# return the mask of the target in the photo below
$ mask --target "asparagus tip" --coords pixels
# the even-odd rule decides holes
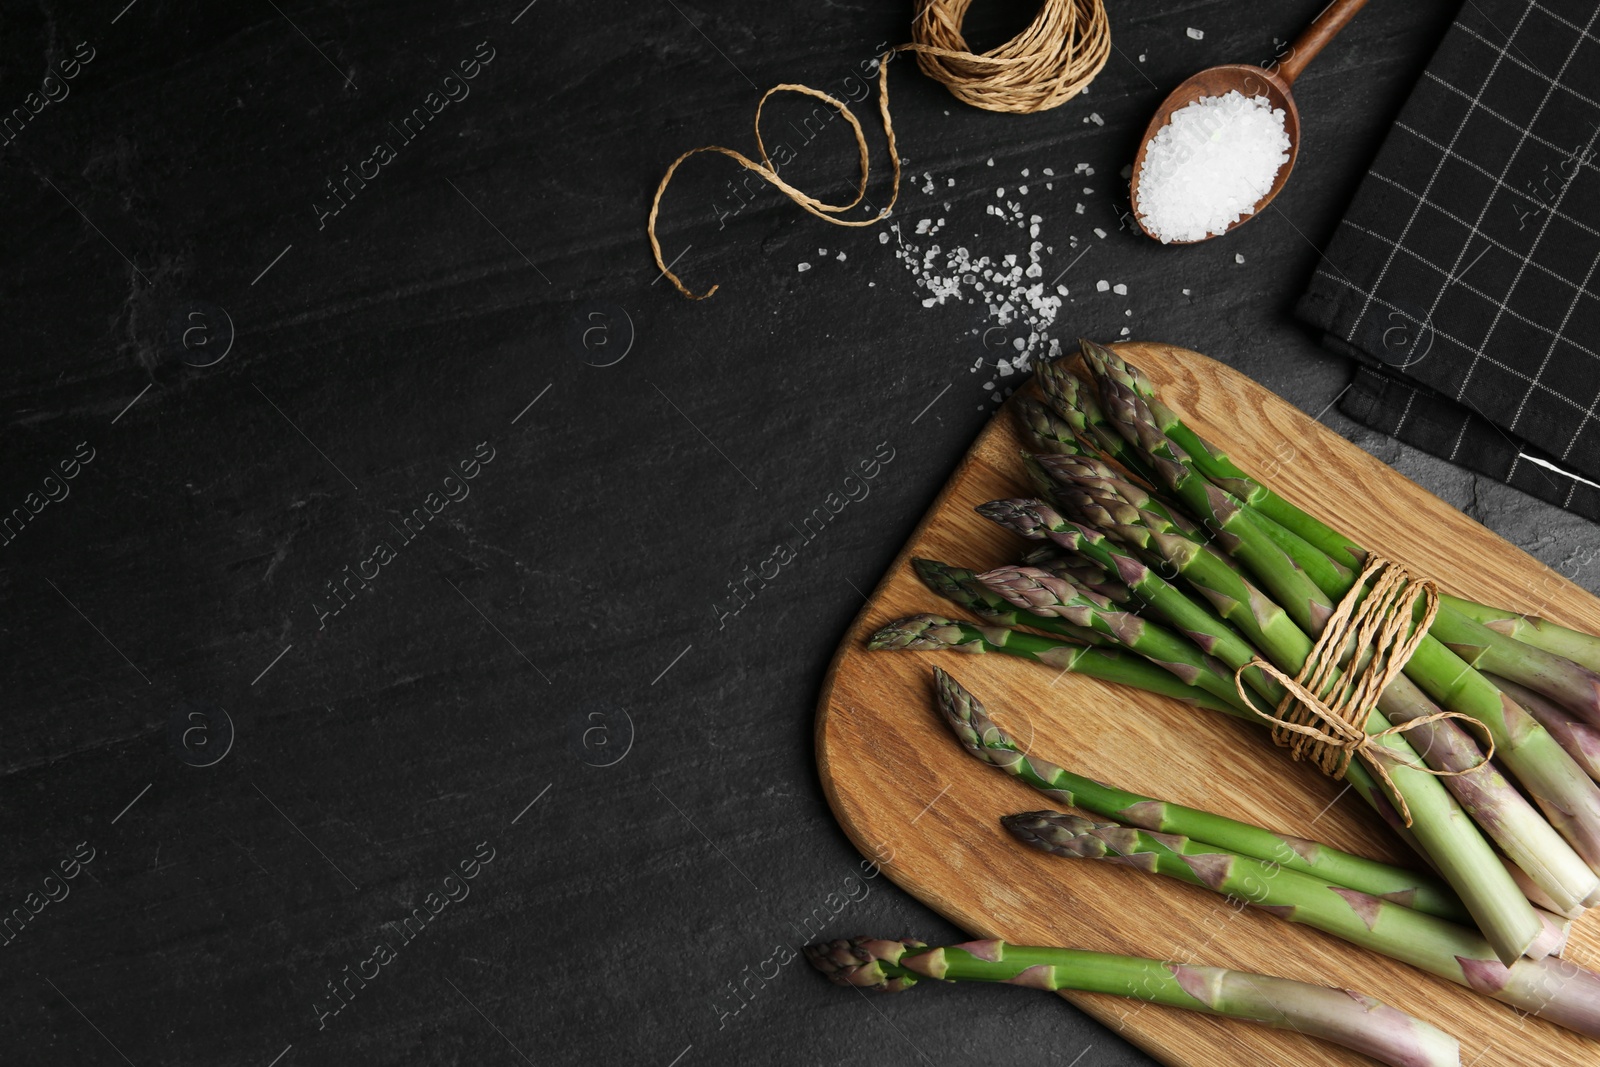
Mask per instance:
[[[926,947],[925,943],[912,939],[881,939],[858,936],[804,946],[803,953],[812,966],[835,984],[883,992],[896,992],[910,987],[918,981],[915,975],[902,973],[890,978],[882,964],[896,964],[908,949]]]
[[[952,620],[938,615],[924,613],[895,620],[875,632],[868,641],[868,649],[873,650],[919,650],[942,647],[943,643],[933,632],[936,628],[955,625]]]

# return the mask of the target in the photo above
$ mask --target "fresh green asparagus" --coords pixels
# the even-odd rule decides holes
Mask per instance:
[[[1025,750],[992,719],[982,704],[944,670],[934,667],[939,711],[969,754],[1059,801],[1142,829],[1183,835],[1218,844],[1235,851],[1458,923],[1471,922],[1458,897],[1443,883],[1434,877],[1347,853],[1320,843],[1283,834],[1207,812],[1121,790],[1070,772]]]
[[[1600,1037],[1600,976],[1561,959],[1516,959],[1506,966],[1481,935],[1465,927],[1265,862],[1177,835],[1161,834],[1042,810],[1002,818],[1002,822],[1015,837],[1034,848],[1066,857],[1111,860],[1146,872],[1166,875],[1265,909],[1286,921],[1307,925],[1414,966],[1591,1037]]]
[[[1071,990],[1110,994],[1289,1030],[1341,1045],[1395,1067],[1459,1067],[1459,1042],[1447,1033],[1356,991],[1327,988],[1253,973],[1074,949],[1020,946],[993,939],[932,948],[917,940],[855,937],[808,945],[803,952],[814,967],[838,985],[884,992],[902,991],[923,980],[996,982],[1052,991]]]

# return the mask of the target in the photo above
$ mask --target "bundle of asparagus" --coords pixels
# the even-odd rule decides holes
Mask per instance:
[[[923,615],[895,622],[873,637],[875,648],[950,648],[972,653],[999,652],[1152,690],[1271,727],[1286,696],[1284,678],[1296,678],[1343,599],[1365,597],[1368,552],[1253,479],[1160,403],[1148,379],[1109,350],[1084,341],[1083,354],[1095,389],[1061,363],[1040,368],[1043,402],[1021,399],[1015,407],[1038,451],[1021,464],[1039,497],[991,502],[978,511],[1036,543],[1023,564],[980,573],[923,559],[915,567],[930,588],[980,617],[978,625]],[[1409,660],[1378,696],[1364,723],[1373,765],[1354,758],[1343,771],[1351,785],[1435,870],[1487,944],[1503,969],[1549,942],[1548,924],[1534,905],[1572,917],[1600,896],[1600,746],[1600,639],[1449,596],[1440,596],[1438,610]],[[1327,677],[1364,672],[1375,652],[1351,640]],[[1426,617],[1419,601],[1414,626]]]
[[[1396,1067],[1459,1067],[1459,1043],[1445,1032],[1360,992],[1328,988],[1252,973],[1070,949],[1012,945],[996,939],[933,948],[911,939],[874,939],[860,937],[813,944],[803,949],[809,962],[838,985],[891,993],[912,987],[922,979],[996,982],[1048,990],[1074,990],[1105,993],[1291,1030],[1339,1044]]]

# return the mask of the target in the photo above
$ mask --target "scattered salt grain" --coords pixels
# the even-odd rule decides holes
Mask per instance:
[[[1118,283],[1113,286],[1113,292],[1118,295],[1127,295],[1128,290],[1126,284]]]
[[[1028,195],[1028,186],[1024,184],[1018,187],[1018,192],[1022,195]]]
[[[1093,231],[1099,239],[1105,239],[1107,235],[1106,231],[1102,228],[1096,227]]]
[[[1091,195],[1095,192],[1092,187],[1083,187],[1082,191],[1084,195]]]
[[[1052,168],[1047,167],[1042,169],[1042,173],[1046,176],[1053,176],[1054,172]]]
[[[879,232],[878,237],[880,244],[887,244],[889,240],[889,236],[887,232]]]
[[[1147,54],[1141,53],[1138,57],[1138,62],[1142,63],[1146,62],[1147,58]]]
[[[1099,292],[1104,292],[1110,290],[1110,285],[1108,281],[1102,279],[1097,281],[1096,286],[1096,290]]]
[[[846,261],[847,257],[845,251],[840,251],[837,255],[837,259],[840,263]]]
[[[999,198],[1004,197],[1005,193],[1005,189],[1002,187],[996,189],[996,197]]]
[[[811,264],[807,262],[801,262],[797,264],[797,272],[804,272],[811,269]]]
[[[991,156],[987,161],[987,166],[994,167],[994,161]]]
[[[1241,264],[1241,265],[1245,263],[1245,257],[1241,254],[1235,254],[1235,260],[1236,264]]]
[[[1029,177],[1030,173],[1028,168],[1023,168],[1019,174],[1023,177]]]
[[[1139,174],[1139,198],[1142,227],[1163,242],[1194,241],[1219,233],[1253,211],[1288,158],[1289,143],[1283,109],[1273,109],[1266,96],[1246,97],[1234,90],[1221,97],[1202,97],[1174,113],[1168,122],[1144,148],[1145,158]]]
[[[1085,210],[1085,206],[1080,202],[1075,205],[1075,213],[1080,214],[1084,214]]]
[[[1089,120],[1095,124],[1100,126],[1104,126],[1104,121],[1097,112],[1090,112]]]
[[[817,253],[819,257],[824,257],[828,254],[828,250],[825,248],[818,248]]]
[[[1186,31],[1188,37],[1195,40],[1202,40],[1204,37],[1204,32],[1198,29],[1189,26]]]
[[[1181,289],[1182,295],[1188,296],[1191,294],[1191,290],[1187,288]]]
[[[1120,334],[1122,336],[1129,336],[1131,332],[1130,328],[1125,326],[1121,329]]]

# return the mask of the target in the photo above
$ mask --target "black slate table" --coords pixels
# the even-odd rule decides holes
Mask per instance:
[[[0,564],[6,677],[0,771],[0,1063],[282,1066],[347,1063],[1009,1063],[1045,1057],[1088,1067],[1146,1062],[1137,1051],[1052,998],[1000,989],[934,990],[869,1003],[826,985],[792,956],[807,935],[958,933],[881,878],[869,878],[827,812],[811,761],[812,705],[837,638],[995,404],[975,341],[992,324],[980,306],[933,306],[875,231],[827,228],[767,191],[728,211],[731,163],[697,159],[670,193],[661,237],[691,286],[723,283],[713,300],[691,305],[661,280],[642,235],[650,193],[676,153],[710,141],[745,148],[758,89],[785,80],[831,88],[908,27],[899,6],[662,3],[473,5],[111,2],[0,13],[0,221],[5,289]],[[994,175],[1065,160],[1094,166],[1096,194],[1030,194],[1055,235],[1077,235],[1094,258],[1071,267],[1058,335],[1167,339],[1231,362],[1591,589],[1598,583],[1591,525],[1349,425],[1330,406],[1349,376],[1289,315],[1358,177],[1451,14],[1451,4],[1373,4],[1297,85],[1306,136],[1295,178],[1272,212],[1221,243],[1166,250],[1118,229],[1117,175],[1163,92],[1204,64],[1269,58],[1320,4],[1112,4],[1115,53],[1087,96],[1038,117],[999,116],[962,106],[904,62],[890,77],[907,171],[950,179],[949,239],[980,240]],[[793,181],[828,198],[850,186],[850,144],[837,129],[793,164]],[[795,526],[885,451],[891,457],[820,533],[801,538]],[[979,5],[972,36],[992,45],[1027,19],[1026,5]],[[884,196],[881,132],[864,106],[878,167],[871,196]],[[900,220],[915,221],[930,200],[908,184]],[[850,254],[805,273],[819,246]]]

